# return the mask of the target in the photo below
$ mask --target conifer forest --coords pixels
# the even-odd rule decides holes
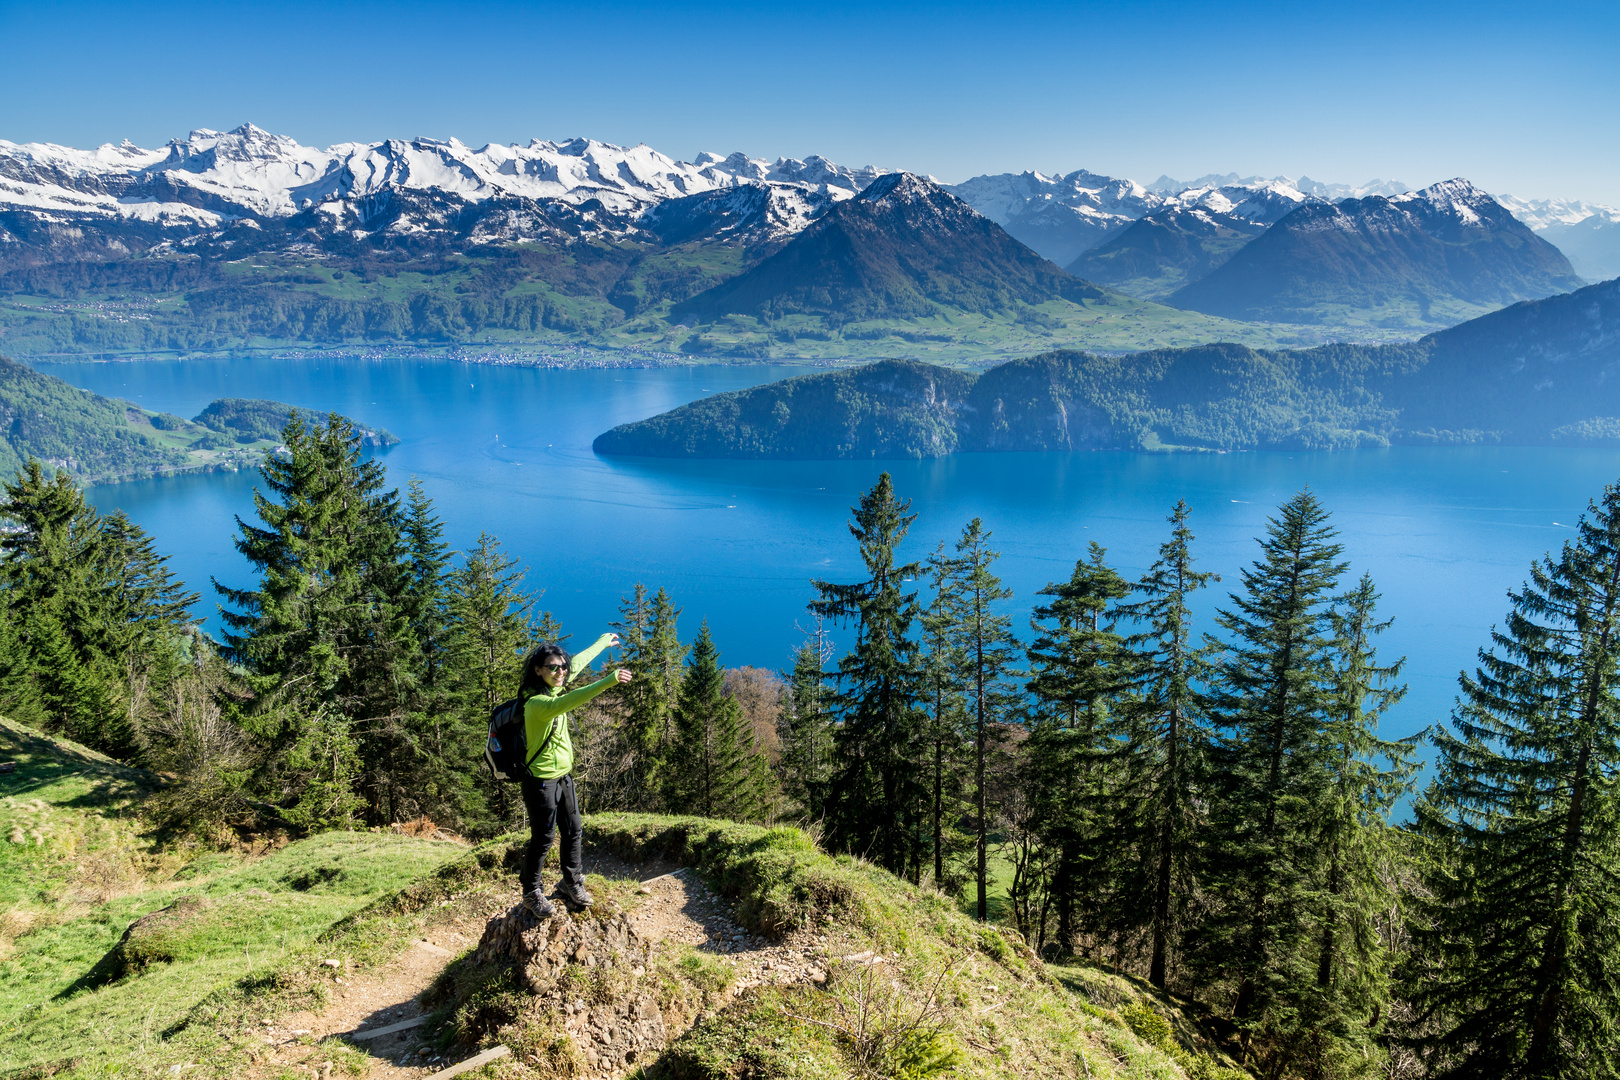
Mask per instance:
[[[1277,508],[1235,582],[1199,569],[1196,506],[1167,506],[1161,544],[1139,581],[1118,573],[1101,543],[1075,553],[1072,573],[1041,588],[1027,626],[1014,623],[992,532],[977,518],[926,557],[905,561],[911,506],[885,473],[850,512],[859,580],[811,581],[806,638],[786,671],[725,667],[725,642],[655,581],[617,599],[615,659],[636,677],[571,717],[584,812],[624,810],[803,825],[830,852],[854,855],[1014,928],[1037,954],[1102,964],[1192,1002],[1241,1047],[1241,1062],[1261,1077],[1614,1077],[1620,1070],[1620,485],[1597,493],[1571,540],[1532,565],[1457,690],[1452,716],[1408,740],[1381,736],[1379,720],[1403,694],[1403,659],[1383,651],[1379,585],[1344,559],[1329,508],[1305,490]],[[273,830],[299,835],[427,818],[466,837],[492,836],[522,825],[522,802],[482,766],[490,709],[516,692],[523,656],[542,641],[583,644],[601,628],[560,626],[541,606],[532,574],[492,535],[452,552],[439,513],[417,482],[393,490],[348,421],[294,416],[263,467],[254,520],[241,520],[233,543],[255,572],[249,589],[176,580],[141,527],[90,507],[70,477],[31,462],[5,482],[0,511],[0,714],[166,776],[148,809],[151,827],[203,840]],[[205,631],[189,612],[204,593],[217,593],[221,614]],[[1193,620],[1197,593],[1226,589],[1214,619]]]

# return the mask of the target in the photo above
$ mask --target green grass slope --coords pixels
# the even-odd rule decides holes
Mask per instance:
[[[141,1063],[167,1066],[173,1059],[227,1056],[214,1029],[186,1033],[188,1015],[223,992],[241,994],[244,986],[282,986],[316,940],[354,913],[409,886],[467,850],[461,845],[389,834],[332,833],[265,850],[222,853],[164,844],[143,830],[138,807],[161,784],[158,777],[113,762],[82,747],[0,719],[0,759],[19,766],[0,778],[0,1075],[100,1075]],[[167,909],[167,914],[145,924],[149,931],[120,946],[131,923]]]
[[[734,903],[738,921],[756,933],[813,942],[828,977],[821,983],[742,985],[722,958],[684,946],[655,952],[644,971],[569,971],[569,993],[604,1004],[615,996],[652,992],[676,1038],[636,1075],[643,1080],[712,1080],[839,1077],[1068,1077],[1214,1080],[1245,1077],[1198,1026],[1184,1004],[1153,995],[1134,982],[1087,967],[1047,967],[1011,931],[974,922],[942,893],[918,889],[856,858],[827,856],[800,831],[691,818],[606,813],[587,820],[587,841],[632,865],[693,866],[711,888]],[[434,990],[448,1039],[459,1039],[463,1053],[498,1042],[513,1049],[515,1060],[502,1076],[574,1075],[578,1060],[567,1032],[567,1014],[521,989],[501,960],[481,964],[470,954],[453,963]],[[598,908],[576,918],[595,918],[599,909],[638,903],[635,880],[593,880]]]

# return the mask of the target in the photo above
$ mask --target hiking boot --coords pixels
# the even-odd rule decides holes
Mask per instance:
[[[521,903],[523,909],[537,919],[547,919],[554,915],[555,909],[550,901],[536,892],[528,892],[523,895]]]
[[[571,909],[582,910],[591,906],[595,902],[593,898],[580,883],[571,883],[565,880],[559,883],[556,892]]]

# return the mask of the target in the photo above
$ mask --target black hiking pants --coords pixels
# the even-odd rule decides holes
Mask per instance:
[[[583,884],[582,861],[582,824],[572,776],[566,775],[549,781],[525,776],[521,781],[521,792],[529,820],[531,834],[524,858],[520,880],[523,892],[544,895],[539,888],[542,864],[556,833],[561,830],[560,857],[562,877],[574,885]]]

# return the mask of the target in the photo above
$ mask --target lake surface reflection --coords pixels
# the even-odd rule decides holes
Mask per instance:
[[[1119,453],[965,455],[923,462],[692,462],[598,458],[589,444],[604,429],[702,396],[805,372],[771,366],[559,371],[435,362],[244,360],[37,365],[71,383],[189,417],[217,397],[262,397],[342,413],[389,428],[405,441],[383,455],[392,484],[420,477],[445,521],[447,541],[464,549],[490,531],[530,568],[528,583],[579,641],[595,636],[636,581],[665,586],[683,609],[683,637],[708,619],[725,663],[785,667],[800,637],[811,577],[852,581],[859,563],[846,527],[850,507],[886,468],[918,516],[903,555],[919,559],[977,515],[991,531],[1021,628],[1037,588],[1068,573],[1094,539],[1127,576],[1143,572],[1167,533],[1164,518],[1178,497],[1191,504],[1200,564],[1224,577],[1199,603],[1203,630],[1257,550],[1254,540],[1279,502],[1309,485],[1332,511],[1355,576],[1370,571],[1383,594],[1382,613],[1397,620],[1382,644],[1384,658],[1406,655],[1410,694],[1392,711],[1385,734],[1405,736],[1448,714],[1458,670],[1471,663],[1532,559],[1562,544],[1587,502],[1620,476],[1620,451],[1489,448],[1159,456]],[[235,516],[251,517],[255,472],[169,479],[92,488],[89,498],[105,511],[120,506],[153,535],[175,571],[205,596],[198,610],[218,632],[209,577],[240,587],[253,579],[232,546]]]

